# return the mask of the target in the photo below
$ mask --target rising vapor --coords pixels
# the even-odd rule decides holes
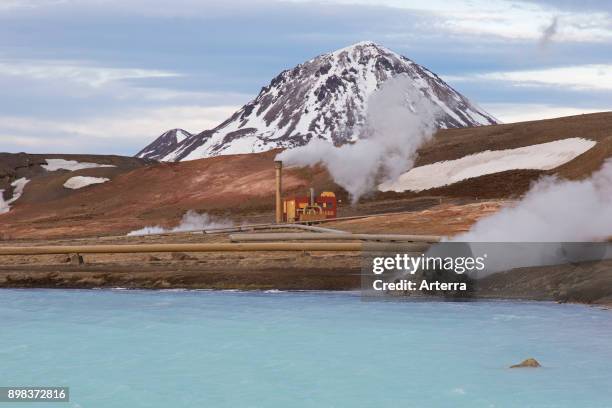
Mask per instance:
[[[536,183],[516,206],[503,209],[494,215],[480,220],[466,233],[455,237],[453,241],[476,242],[580,242],[601,241],[612,237],[612,159],[608,159],[601,168],[586,180],[576,181],[562,181],[553,177],[547,177]]]
[[[180,223],[176,227],[170,228],[166,228],[159,226],[146,226],[141,229],[129,232],[126,236],[138,236],[171,232],[175,232],[201,230],[225,228],[231,227],[234,225],[231,221],[223,219],[214,219],[207,214],[206,213],[200,214],[193,210],[188,210],[183,216]]]
[[[379,183],[387,181],[394,181],[404,172],[413,167],[417,149],[432,137],[435,131],[435,122],[440,109],[426,98],[407,75],[399,75],[388,80],[369,98],[365,126],[358,130],[359,138],[355,143],[336,147],[325,141],[318,139],[312,140],[309,144],[282,152],[275,158],[289,165],[307,166],[321,163],[327,168],[336,183],[348,191],[354,204],[363,195],[374,190]]]

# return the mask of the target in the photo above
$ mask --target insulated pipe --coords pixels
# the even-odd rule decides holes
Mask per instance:
[[[141,253],[164,252],[255,252],[264,251],[268,252],[277,251],[312,251],[345,252],[360,251],[364,248],[363,244],[358,242],[352,243],[283,243],[246,243],[242,244],[230,243],[188,244],[126,244],[55,246],[32,246],[10,247],[0,247],[0,255],[31,255],[76,253],[80,254],[97,253]]]
[[[288,229],[290,228],[301,229],[309,231],[329,233],[342,234],[350,234],[350,233],[342,230],[327,228],[307,225],[299,224],[284,224],[281,226],[276,226],[276,228],[270,228],[273,229],[282,229],[280,228]],[[267,229],[265,228],[259,228],[262,229]]]
[[[283,222],[283,216],[281,195],[282,193],[282,161],[274,161],[275,167],[276,188],[275,205],[275,211],[276,209],[275,217],[275,221],[278,225]]]
[[[153,235],[171,235],[183,233],[202,234],[220,234],[245,231],[250,231],[272,229],[300,229],[318,232],[341,233],[348,233],[348,232],[336,229],[300,224],[288,224],[284,223],[279,225],[274,223],[270,224],[249,224],[233,227],[209,229],[201,230],[203,229],[198,229],[179,231],[170,231],[140,235],[135,235],[139,237]]]
[[[152,233],[146,235],[166,235],[190,233],[202,233],[211,234],[232,232],[240,230],[243,231],[250,230],[274,228],[291,228],[294,226],[308,224],[315,222],[318,224],[331,222],[380,217],[407,214],[414,214],[414,211],[401,211],[399,212],[394,212],[373,214],[365,215],[330,218],[313,221],[297,221],[293,224],[286,224],[278,225],[274,223],[246,224],[236,227],[209,229],[198,229],[179,231],[171,231],[160,233]],[[282,210],[281,212],[281,220],[282,218]]]
[[[423,235],[409,235],[387,234],[362,234],[340,233],[324,233],[295,232],[293,233],[243,233],[229,234],[230,241],[235,242],[277,241],[298,240],[341,240],[345,241],[350,240],[378,241],[393,242],[417,242],[432,243],[439,242],[441,238],[439,236]]]

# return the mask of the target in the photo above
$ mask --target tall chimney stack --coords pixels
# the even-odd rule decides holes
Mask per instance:
[[[275,161],[276,183],[276,204],[275,223],[283,223],[282,195],[282,161]]]

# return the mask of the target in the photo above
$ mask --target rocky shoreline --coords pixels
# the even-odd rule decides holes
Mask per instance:
[[[118,264],[103,263],[76,265],[0,265],[0,288],[37,288],[82,289],[116,288],[157,290],[164,289],[257,290],[299,291],[304,290],[347,291],[361,290],[361,271],[357,257],[338,257],[334,255],[301,255],[291,258],[279,254],[274,258],[270,258],[253,265],[249,262],[239,267],[223,265],[228,259],[218,258],[205,261],[193,259],[178,261],[161,260],[144,263],[132,263]],[[612,308],[612,286],[610,265],[598,266],[582,265],[568,269],[548,267],[543,270],[517,270],[495,274],[476,281],[476,288],[469,298],[461,298],[462,301],[494,299],[551,301],[562,303],[575,303]]]

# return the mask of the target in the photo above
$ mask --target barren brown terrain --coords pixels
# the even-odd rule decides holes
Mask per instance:
[[[481,201],[458,204],[448,200],[424,210],[400,213],[337,221],[326,223],[325,226],[355,233],[379,233],[429,235],[452,236],[469,231],[470,227],[478,220],[496,212],[505,205],[511,205],[513,201],[496,200],[492,201]]]
[[[61,155],[0,155],[0,188],[5,188],[18,177],[32,178],[22,196],[8,213],[0,215],[0,239],[8,240],[95,236],[124,233],[149,225],[174,226],[186,211],[192,210],[230,219],[237,223],[252,222],[270,222],[273,218],[274,173],[272,162],[278,150],[257,154],[224,156],[179,163],[152,163],[137,159],[113,156]],[[364,198],[355,206],[349,206],[346,192],[333,182],[324,168],[287,168],[284,172],[284,194],[304,193],[311,186],[318,190],[334,190],[341,200],[339,216],[388,212],[421,210],[446,200],[512,199],[520,197],[538,177],[549,173],[573,179],[585,178],[601,166],[604,160],[612,155],[612,111],[549,120],[440,131],[431,142],[420,149],[416,165],[454,159],[484,150],[513,148],[570,137],[583,137],[598,141],[596,147],[557,169],[549,171],[516,170],[469,179],[447,186],[417,193],[376,193]],[[39,167],[45,158],[61,157],[68,159],[113,164],[118,167],[48,172]],[[107,176],[111,181],[77,190],[62,188],[64,181],[75,175]]]

